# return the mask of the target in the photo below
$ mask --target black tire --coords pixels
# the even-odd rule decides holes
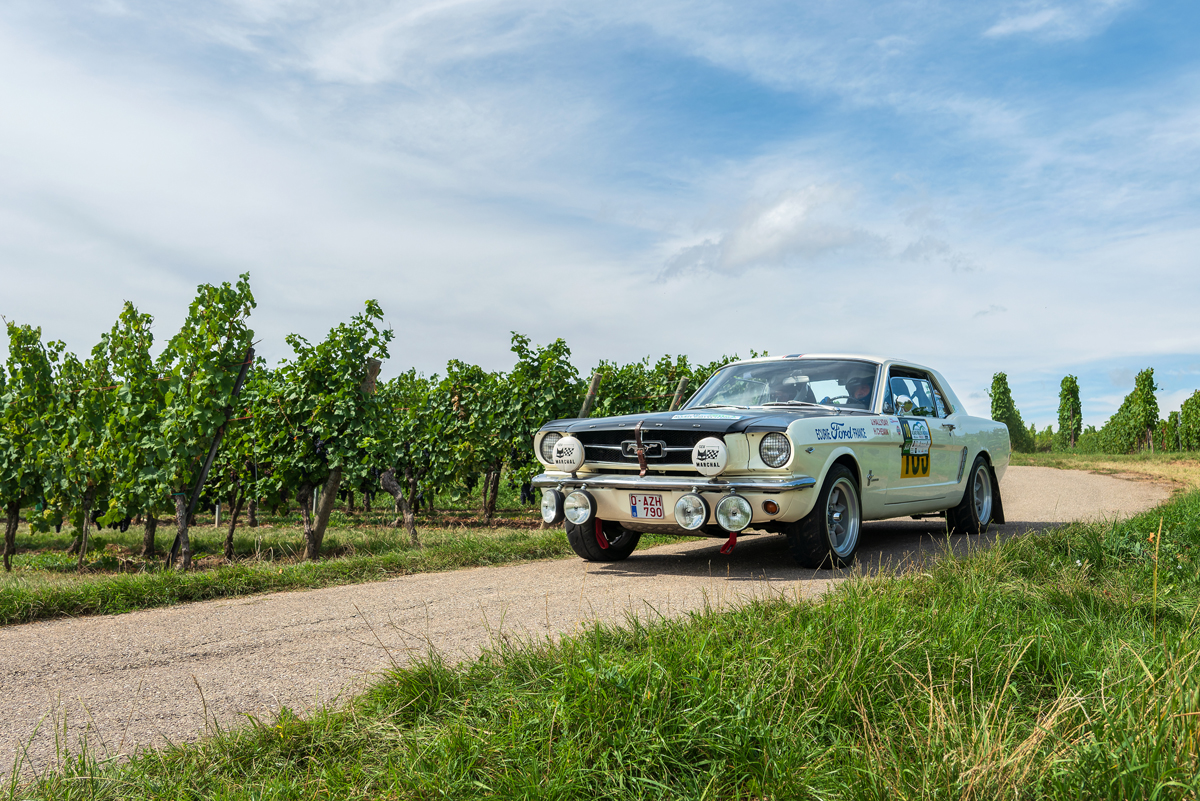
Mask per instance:
[[[811,569],[848,567],[854,561],[861,532],[862,510],[858,482],[853,472],[843,465],[837,464],[829,470],[812,511],[804,519],[788,525],[787,536],[791,555],[801,566]]]
[[[985,458],[981,455],[976,457],[968,474],[963,497],[960,503],[954,508],[947,510],[947,523],[951,533],[981,534],[986,532],[992,520],[996,506],[994,488],[991,476],[991,471]]]
[[[596,521],[582,526],[578,526],[567,521],[565,527],[568,541],[574,551],[584,560],[598,562],[612,562],[624,560],[635,550],[642,533],[626,530],[616,521]],[[601,525],[609,544],[607,549],[601,548],[596,537],[595,527],[597,522]]]

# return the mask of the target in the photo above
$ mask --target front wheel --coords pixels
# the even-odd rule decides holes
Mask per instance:
[[[827,475],[812,511],[802,520],[789,524],[787,534],[791,555],[801,565],[812,570],[825,567],[842,568],[853,563],[858,545],[862,519],[862,513],[858,486],[854,473],[841,464],[832,467]]]
[[[992,521],[994,505],[991,473],[986,460],[981,456],[977,456],[972,466],[962,500],[959,505],[947,511],[947,522],[952,532],[976,534],[984,534]]]
[[[624,560],[635,550],[642,533],[626,530],[617,521],[603,521],[596,519],[582,526],[566,521],[565,526],[568,541],[574,551],[582,558],[588,561],[613,562]],[[602,548],[597,537],[597,528],[602,530],[608,543],[608,548]]]

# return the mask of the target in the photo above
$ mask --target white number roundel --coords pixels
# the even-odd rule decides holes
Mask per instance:
[[[727,467],[728,453],[725,443],[720,439],[713,437],[706,437],[697,442],[692,451],[692,463],[703,476],[714,476],[719,474]]]
[[[555,467],[562,471],[574,473],[585,463],[585,450],[583,445],[577,438],[568,435],[561,438],[553,445],[553,460]]]

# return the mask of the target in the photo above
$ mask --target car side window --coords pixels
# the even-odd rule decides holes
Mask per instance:
[[[941,394],[935,387],[932,392],[937,417],[944,418],[948,416],[947,407]]]
[[[893,375],[889,378],[888,387],[891,396],[890,400],[895,413],[913,416],[936,417],[945,416],[944,408],[931,382],[925,378],[912,377],[911,375]]]

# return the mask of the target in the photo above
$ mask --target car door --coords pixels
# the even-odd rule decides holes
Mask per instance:
[[[905,505],[904,511],[925,511],[935,509],[952,487],[957,467],[958,452],[953,436],[953,423],[947,423],[945,416],[939,416],[939,394],[927,373],[909,368],[892,367],[889,376],[884,408],[892,408],[900,421],[903,440],[889,479],[887,493],[888,505]],[[945,411],[943,400],[940,408]]]

